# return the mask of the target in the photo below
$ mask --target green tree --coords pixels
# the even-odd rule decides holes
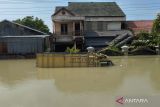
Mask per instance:
[[[143,46],[147,46],[154,47],[159,44],[160,44],[160,39],[157,33],[151,33],[143,32],[139,32],[141,33],[137,34],[137,39],[133,41],[131,45],[136,47]]]
[[[150,40],[149,44],[150,46],[154,46],[159,45],[160,41],[160,39],[157,33],[151,33],[150,36]]]
[[[49,33],[49,29],[47,25],[45,25],[43,20],[38,18],[39,17],[35,17],[35,18],[32,16],[27,16],[21,19],[19,19],[12,21],[23,25],[30,27],[34,29],[36,29],[43,32],[48,33]]]
[[[160,14],[158,14],[156,19],[155,19],[153,24],[152,31],[153,33],[157,33],[160,34]]]
[[[154,45],[155,44],[160,45],[160,14],[158,14],[156,19],[154,21],[152,29],[152,33],[154,34],[154,37],[152,41]]]
[[[137,39],[133,41],[131,45],[135,47],[135,48],[145,46],[149,46],[149,45],[152,40],[152,35],[150,33],[143,31],[137,34]]]
[[[150,33],[143,31],[139,33],[138,32],[137,36],[139,40],[150,40],[151,36],[150,37]]]

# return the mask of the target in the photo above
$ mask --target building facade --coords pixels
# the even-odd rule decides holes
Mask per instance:
[[[56,7],[55,12],[52,16],[53,25],[53,29],[55,40],[55,50],[60,51],[64,51],[66,47],[70,46],[74,46],[73,45],[82,50],[85,50],[86,47],[91,46],[92,46],[98,49],[101,48],[106,47],[108,43],[118,36],[129,32],[128,30],[123,29],[123,24],[126,20],[126,16],[119,6],[114,2],[70,2],[69,1],[68,6],[60,6]]]
[[[23,25],[19,24],[6,20],[5,20],[1,22],[0,23],[0,54],[5,54],[3,55],[12,54],[20,55],[33,54],[40,53],[45,51],[45,50],[49,45],[49,35],[46,34],[42,32],[28,27]]]

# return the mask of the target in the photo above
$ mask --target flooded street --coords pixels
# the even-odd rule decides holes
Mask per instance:
[[[112,67],[82,68],[48,68],[50,69],[42,68],[36,68],[35,60],[1,60],[0,63],[0,107],[115,107],[115,100],[117,96],[151,96],[160,95],[160,57],[156,56],[136,56],[128,57],[125,56],[121,57],[110,57],[116,65]]]

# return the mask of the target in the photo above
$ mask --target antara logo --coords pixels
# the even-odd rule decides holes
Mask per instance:
[[[120,97],[117,99],[116,100],[117,103],[122,105],[125,104],[131,104],[132,103],[137,104],[141,104],[148,103],[148,99],[144,98],[128,98]]]
[[[124,104],[124,100],[123,97],[121,97],[117,99],[116,102],[120,104]]]

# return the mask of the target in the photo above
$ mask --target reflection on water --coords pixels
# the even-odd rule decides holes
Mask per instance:
[[[38,74],[38,79],[43,80],[49,79],[53,79],[55,80],[55,84],[58,89],[63,92],[71,92],[75,93],[84,92],[99,92],[108,91],[108,92],[116,90],[119,86],[123,80],[123,72],[119,72],[117,68],[114,69],[110,68],[94,68],[90,69],[86,68],[67,68],[65,69],[38,69],[37,76]]]
[[[156,95],[160,94],[160,77],[160,57],[156,56],[140,56],[128,57],[115,57],[111,58],[116,65],[112,67],[96,68],[65,68],[45,69],[35,67],[35,60],[4,60],[0,61],[0,107],[54,107],[52,106],[59,107],[104,107],[108,106],[110,107],[114,107],[115,102],[114,101],[116,96],[123,95],[123,96],[130,95]]]

